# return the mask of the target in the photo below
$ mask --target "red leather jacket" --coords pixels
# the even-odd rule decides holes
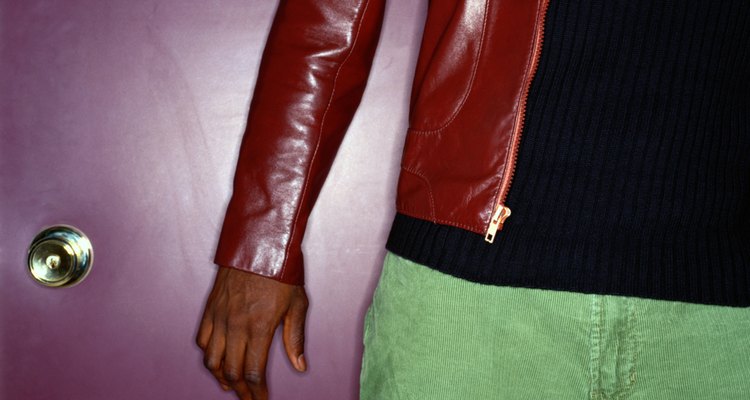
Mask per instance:
[[[215,263],[257,273],[289,284],[303,284],[302,238],[309,216],[342,139],[364,91],[384,15],[385,0],[281,0],[262,59],[235,176],[234,191],[228,207],[215,258]],[[399,213],[484,234],[490,243],[511,211],[503,204],[512,180],[524,117],[526,96],[541,52],[544,21],[548,0],[431,0],[412,88],[409,123],[398,182],[396,204]]]

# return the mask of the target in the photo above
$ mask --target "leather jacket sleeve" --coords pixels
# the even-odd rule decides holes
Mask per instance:
[[[300,285],[304,282],[301,244],[308,218],[333,161],[334,157],[363,94],[382,25],[385,0],[281,0],[266,43],[250,108],[246,130],[243,137],[233,185],[233,193],[227,209],[214,261],[218,264],[259,274],[286,283]]]

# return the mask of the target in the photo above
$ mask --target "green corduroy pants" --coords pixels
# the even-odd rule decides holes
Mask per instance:
[[[361,381],[361,400],[522,399],[741,399],[750,400],[750,308],[737,308],[638,298],[476,284],[441,273],[388,252],[375,294],[366,316]]]

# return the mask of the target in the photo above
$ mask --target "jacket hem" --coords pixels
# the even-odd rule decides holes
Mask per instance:
[[[747,271],[750,266],[728,265],[721,253],[702,260],[713,265],[697,265],[698,257],[691,257],[682,249],[699,246],[700,235],[677,236],[664,242],[661,249],[645,246],[639,247],[638,237],[625,232],[601,240],[601,234],[594,237],[547,238],[542,234],[529,233],[521,228],[509,226],[500,234],[494,244],[485,243],[483,236],[466,230],[396,213],[386,245],[386,249],[402,257],[455,277],[482,284],[534,288],[594,294],[627,296],[692,303],[738,307],[750,307],[750,297],[743,286],[744,277],[737,276],[726,278],[729,271]],[[730,239],[739,242],[747,240],[747,233],[740,233]],[[597,258],[598,254],[611,254],[608,259]],[[641,235],[641,240],[652,241],[649,235]],[[704,247],[701,251],[720,251]],[[701,275],[692,275],[693,270]]]

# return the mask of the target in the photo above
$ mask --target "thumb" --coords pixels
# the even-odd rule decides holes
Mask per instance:
[[[307,367],[306,361],[304,356],[305,326],[306,315],[308,303],[305,296],[294,299],[287,313],[284,318],[283,333],[283,341],[287,356],[295,369],[301,372],[306,371]]]

